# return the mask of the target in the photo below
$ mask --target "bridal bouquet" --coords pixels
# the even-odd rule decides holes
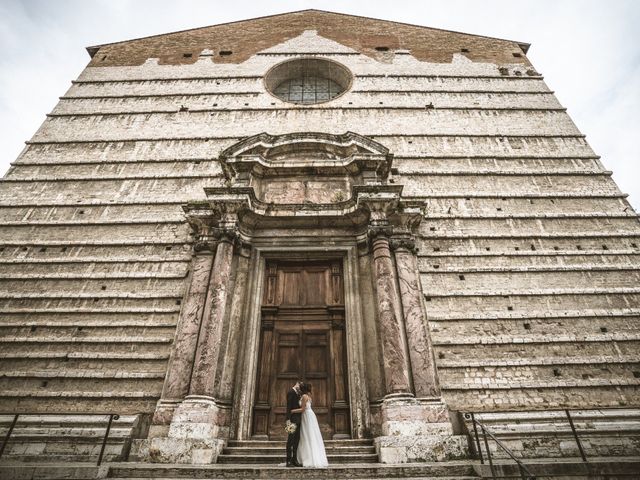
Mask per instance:
[[[297,425],[289,420],[287,420],[284,428],[286,433],[289,434],[293,434],[296,430],[297,429]]]

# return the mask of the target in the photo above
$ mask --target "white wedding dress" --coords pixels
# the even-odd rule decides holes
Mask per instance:
[[[319,468],[328,466],[328,461],[326,455],[324,444],[319,426],[316,416],[312,409],[312,403],[310,398],[307,403],[306,408],[301,417],[300,436],[297,452],[297,460],[304,467],[312,467]]]

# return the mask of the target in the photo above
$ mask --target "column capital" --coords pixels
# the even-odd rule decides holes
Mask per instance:
[[[390,225],[375,225],[369,224],[367,231],[367,235],[368,239],[372,242],[380,238],[384,238],[389,239],[393,234],[393,227]]]
[[[198,239],[194,242],[193,247],[193,253],[197,255],[198,254],[212,254],[215,252],[216,244],[215,242],[205,237],[199,236],[198,235]]]
[[[390,240],[390,245],[391,249],[397,252],[402,252],[404,251],[415,255],[417,251],[415,236],[410,234],[402,234],[398,235],[394,235]]]
[[[220,226],[211,228],[211,237],[215,239],[218,242],[226,242],[231,244],[235,244],[238,239],[239,241],[239,230],[237,226],[233,225],[224,225]]]

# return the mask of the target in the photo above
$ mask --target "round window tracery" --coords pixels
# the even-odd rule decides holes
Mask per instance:
[[[273,67],[267,74],[265,78],[265,84],[268,91],[273,95],[286,102],[308,105],[326,102],[338,97],[348,90],[351,84],[352,76],[346,67],[330,60],[315,58],[304,58],[284,62]]]

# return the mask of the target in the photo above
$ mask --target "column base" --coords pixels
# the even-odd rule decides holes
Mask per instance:
[[[381,408],[382,426],[381,424],[382,435],[374,440],[380,463],[397,463],[443,461],[468,458],[469,454],[467,438],[463,435],[455,435],[449,416],[448,406],[439,398],[429,399],[417,399],[410,395],[404,394],[393,394],[385,397]]]
[[[183,400],[172,400],[160,399],[157,404],[153,415],[148,435],[149,438],[162,437],[168,436],[170,426],[175,410],[179,407]]]
[[[134,461],[156,463],[199,464],[214,464],[226,445],[226,441],[221,439],[201,440],[183,438],[158,437],[141,440],[137,440],[133,442],[130,456],[130,460]]]
[[[229,434],[227,409],[219,406],[213,398],[201,396],[189,396],[177,406],[171,402],[164,402],[158,406],[154,415],[154,423],[158,420],[151,430],[147,439],[134,441],[130,457],[133,460],[146,462],[163,463],[207,464],[216,463],[218,456],[224,448]],[[161,425],[170,414],[170,425]]]

